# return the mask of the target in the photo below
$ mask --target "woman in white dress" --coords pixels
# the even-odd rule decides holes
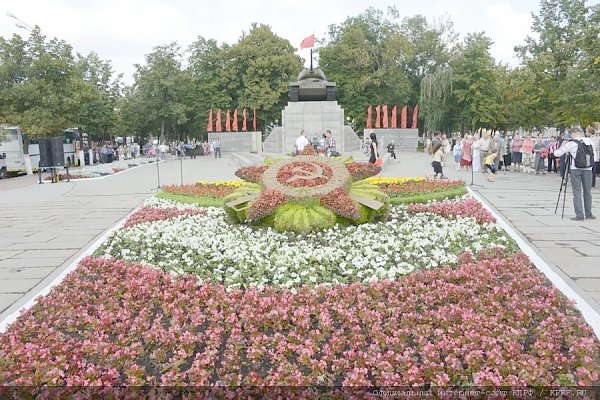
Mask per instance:
[[[472,156],[473,162],[472,167],[474,172],[479,172],[481,167],[480,150],[479,148],[480,144],[480,139],[478,134],[476,137],[475,135],[475,141],[472,146]]]

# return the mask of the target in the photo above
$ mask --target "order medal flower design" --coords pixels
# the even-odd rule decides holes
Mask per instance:
[[[321,157],[313,155],[301,155],[292,159],[280,159],[269,165],[259,165],[241,168],[235,173],[239,177],[247,181],[247,185],[243,185],[225,199],[225,208],[233,219],[239,222],[248,222],[271,227],[282,231],[309,232],[314,230],[330,228],[337,223],[357,224],[386,218],[388,209],[387,203],[388,197],[376,186],[363,179],[378,174],[381,169],[369,163],[345,162],[338,159]]]

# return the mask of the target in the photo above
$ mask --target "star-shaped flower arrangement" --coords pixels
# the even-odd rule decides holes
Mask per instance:
[[[336,223],[347,224],[357,224],[388,219],[388,196],[375,185],[364,180],[381,172],[381,168],[369,163],[357,162],[345,162],[337,158],[328,158],[316,156],[308,149],[297,157],[277,160],[270,165],[259,165],[240,168],[235,174],[246,182],[233,193],[225,198],[225,208],[234,221],[264,226],[271,226],[277,230],[304,233],[333,227]]]

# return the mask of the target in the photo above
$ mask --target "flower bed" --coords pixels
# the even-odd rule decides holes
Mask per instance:
[[[202,215],[207,214],[205,210],[197,209],[199,210],[187,209],[182,210],[177,208],[146,207],[142,207],[128,218],[123,227],[129,227],[143,223],[156,221],[160,221],[178,217],[182,215]]]
[[[404,280],[303,289],[298,292],[268,290],[227,291],[223,285],[199,284],[193,276],[174,277],[157,270],[118,261],[87,258],[63,282],[24,314],[0,339],[0,381],[12,385],[217,385],[357,385],[362,386],[441,385],[521,386],[592,385],[598,378],[599,343],[567,299],[548,283],[523,254],[506,258],[501,254],[489,254],[475,262],[466,257],[457,268],[445,267],[413,274]]]
[[[66,173],[60,173],[59,176],[59,180],[62,181],[80,179],[88,179],[94,177],[89,175],[73,174],[70,173],[68,177],[67,177]],[[42,179],[45,181],[51,181],[53,177],[49,176],[47,176]]]
[[[119,258],[132,262],[147,264],[169,271],[180,273],[192,272],[208,282],[221,283],[230,288],[274,286],[284,288],[297,288],[303,285],[338,284],[394,279],[418,270],[434,268],[447,264],[455,265],[459,254],[467,250],[476,253],[487,247],[507,247],[510,253],[516,251],[516,245],[502,229],[492,224],[479,224],[472,218],[457,217],[451,220],[442,217],[434,218],[427,214],[409,214],[405,206],[392,207],[389,221],[382,223],[371,223],[355,226],[337,226],[331,229],[300,236],[296,234],[227,223],[223,209],[208,208],[206,215],[195,215],[175,220],[167,220],[138,225],[113,233],[95,254]]]
[[[492,223],[497,222],[495,218],[490,212],[485,209],[481,203],[474,199],[469,198],[467,199],[460,199],[457,201],[433,202],[426,204],[413,204],[408,207],[408,211],[414,213],[431,213],[441,215],[445,217],[449,217],[458,216],[475,218],[480,223]]]
[[[460,180],[452,181],[406,181],[402,183],[378,183],[378,187],[390,197],[390,204],[402,204],[425,203],[432,200],[442,200],[446,198],[450,199],[461,196],[467,193],[464,181]]]
[[[161,189],[168,193],[186,196],[199,197],[222,198],[234,192],[236,187],[227,185],[207,184],[194,184],[179,186],[181,185],[164,185]]]

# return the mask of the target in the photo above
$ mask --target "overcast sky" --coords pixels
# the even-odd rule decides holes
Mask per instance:
[[[131,83],[135,63],[144,63],[144,57],[155,46],[176,41],[186,49],[199,35],[232,44],[237,41],[243,31],[248,31],[253,21],[270,25],[276,34],[287,39],[297,48],[303,38],[313,33],[323,38],[329,25],[341,23],[349,16],[356,16],[370,6],[384,10],[391,5],[395,5],[402,18],[419,14],[426,16],[429,22],[447,15],[453,20],[455,30],[462,36],[469,32],[484,31],[494,42],[491,53],[496,59],[516,66],[513,47],[521,43],[530,30],[532,12],[538,13],[539,0],[417,0],[407,1],[305,0],[301,1],[267,0],[195,1],[189,0],[0,0],[0,36],[10,37],[14,32],[26,37],[28,32],[15,26],[16,21],[8,17],[6,13],[11,13],[29,25],[39,25],[45,35],[66,40],[80,53],[97,52],[101,58],[110,60],[116,72],[124,74],[124,82]],[[306,60],[308,50],[298,52]]]

